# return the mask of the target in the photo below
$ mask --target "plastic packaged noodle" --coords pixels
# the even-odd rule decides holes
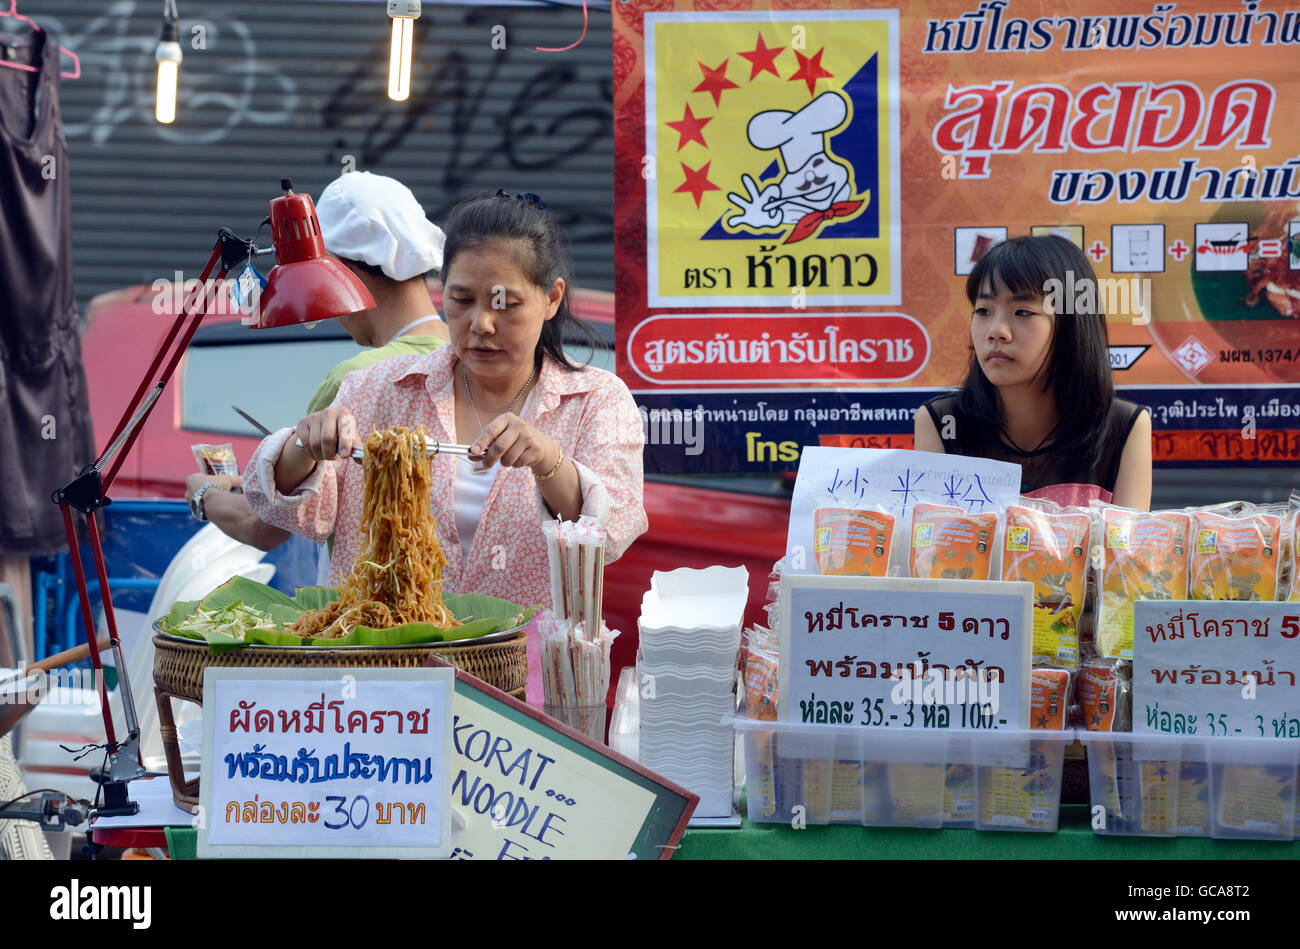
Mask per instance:
[[[983,767],[979,782],[983,792],[980,803],[982,823],[1013,826],[1031,830],[1051,828],[1055,824],[1059,802],[1058,779],[1050,765],[1045,742],[1033,741],[1023,768],[995,766]]]
[[[1114,731],[1116,718],[1119,708],[1119,676],[1116,664],[1104,662],[1088,662],[1081,665],[1078,672],[1078,698],[1083,717],[1085,729],[1091,731]]]
[[[191,446],[196,461],[203,473],[211,475],[239,475],[239,470],[232,442],[220,445],[208,444],[197,444]]]
[[[1176,833],[1180,836],[1207,836],[1209,832],[1209,766],[1203,761],[1182,761],[1179,772],[1177,823]]]
[[[779,660],[779,648],[775,634],[762,627],[753,627],[745,632],[745,642],[741,656],[743,692],[743,712],[745,717],[752,720],[775,721],[777,717],[777,691]]]
[[[943,821],[945,826],[969,826],[973,824],[975,803],[975,775],[974,768],[970,763],[949,764],[945,772],[943,802]]]
[[[1219,825],[1230,830],[1255,833],[1264,836],[1280,836],[1294,833],[1294,799],[1296,787],[1296,770],[1290,766],[1223,765],[1217,796]]]
[[[1139,799],[1140,827],[1144,833],[1162,835],[1172,834],[1175,830],[1174,823],[1174,808],[1178,801],[1180,784],[1178,766],[1172,762],[1160,760],[1140,760],[1136,762],[1139,784]]]
[[[1120,664],[1112,661],[1091,661],[1081,664],[1078,673],[1077,694],[1085,729],[1092,731],[1122,731],[1124,722],[1122,692],[1128,681],[1121,674]],[[1087,755],[1099,757],[1094,765],[1103,775],[1103,787],[1092,787],[1092,799],[1103,803],[1110,817],[1121,821],[1127,818],[1120,791],[1119,780],[1121,766],[1128,768],[1128,762],[1122,763],[1116,759],[1112,745],[1089,745]]]
[[[1192,560],[1189,593],[1193,600],[1274,600],[1277,594],[1281,518],[1275,515],[1254,513],[1236,517],[1228,517],[1196,510],[1192,515]]]
[[[825,507],[815,512],[815,549],[820,573],[824,575],[859,575],[882,577],[887,575],[895,525],[895,518],[884,511]]]
[[[1285,562],[1290,565],[1290,592],[1288,598],[1290,602],[1300,602],[1300,509],[1289,514],[1290,530],[1285,533],[1283,539],[1286,554]]]
[[[1030,729],[1064,730],[1068,706],[1070,675],[1068,670],[1049,668],[1033,668],[1031,674]]]
[[[913,507],[909,563],[909,575],[916,578],[989,580],[999,518],[996,512],[972,514],[955,507],[920,503]]]
[[[1083,609],[1086,577],[1091,535],[1091,515],[1085,512],[1050,513],[1023,506],[1007,507],[1003,539],[1002,579],[1006,581],[1028,581],[1034,583],[1033,654],[1035,661],[1053,663],[1073,669],[1078,662],[1078,628]]]
[[[1180,600],[1187,599],[1189,515],[1179,512],[1148,513],[1094,503],[1101,510],[1102,528],[1100,540],[1101,600],[1098,619],[1097,650],[1104,657],[1132,659],[1134,636],[1134,603],[1140,599]]]
[[[903,825],[930,824],[942,815],[945,797],[943,781],[945,768],[939,764],[894,764],[889,767],[889,795],[891,807],[890,821]]]

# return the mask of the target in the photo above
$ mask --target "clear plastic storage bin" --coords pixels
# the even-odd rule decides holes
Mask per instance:
[[[1175,836],[1285,840],[1295,840],[1297,770],[1300,765],[1300,742],[1285,739],[1081,732],[1077,736],[1087,745],[1094,833],[1104,834],[1171,837]]]
[[[942,730],[903,731],[847,725],[819,725],[737,719],[735,725],[744,737],[749,819],[754,822],[825,824],[836,823],[927,828],[963,826],[989,830],[1054,831],[1057,827],[1064,747],[1073,733]]]

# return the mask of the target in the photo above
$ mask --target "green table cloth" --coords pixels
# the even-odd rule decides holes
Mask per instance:
[[[1053,834],[1030,832],[993,832],[954,828],[941,830],[828,825],[796,829],[786,823],[744,823],[740,829],[688,829],[674,860],[841,859],[915,860],[922,859],[1011,860],[1017,859],[1056,860],[1115,859],[1192,860],[1288,859],[1300,856],[1294,842],[1114,836],[1097,835],[1091,830],[1087,805],[1063,805],[1058,831]]]

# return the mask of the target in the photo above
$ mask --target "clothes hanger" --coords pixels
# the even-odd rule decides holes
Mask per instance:
[[[21,22],[25,22],[36,32],[42,32],[42,28],[31,19],[19,13],[17,9],[17,0],[10,0],[8,10],[0,12],[0,18],[12,17]],[[81,67],[79,57],[65,46],[59,46],[60,52],[70,57],[75,67],[73,72],[60,72],[61,78],[70,79],[78,79],[81,75]],[[23,64],[0,59],[0,66],[12,68],[35,73],[40,71],[38,67]]]

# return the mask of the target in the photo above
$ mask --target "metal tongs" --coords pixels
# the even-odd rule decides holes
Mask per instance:
[[[472,460],[482,456],[471,455],[470,446],[459,444],[451,444],[441,443],[427,437],[425,440],[426,454],[431,457],[440,454],[465,457]],[[350,453],[352,459],[359,463],[364,461],[365,452],[363,446],[355,446]],[[298,448],[305,451],[305,447],[300,440],[295,438],[295,443]]]

